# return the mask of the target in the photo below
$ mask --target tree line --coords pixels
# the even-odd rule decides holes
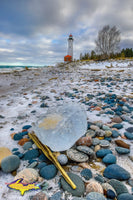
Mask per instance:
[[[80,56],[80,60],[86,60],[90,59],[95,60],[104,60],[113,58],[120,58],[133,57],[133,52],[132,48],[128,48],[120,50],[119,43],[120,45],[120,34],[121,34],[119,30],[116,26],[110,27],[109,25],[105,25],[101,30],[99,30],[97,38],[95,41],[96,48],[89,53],[88,52],[83,54],[81,52]]]
[[[124,59],[125,58],[129,58],[133,57],[133,49],[131,48],[125,48],[127,49],[123,49],[118,53],[112,53],[107,57],[106,55],[102,54],[98,54],[93,50],[89,53],[80,53],[80,60],[94,60],[101,61],[99,60],[103,61],[101,60],[111,59],[120,58]]]

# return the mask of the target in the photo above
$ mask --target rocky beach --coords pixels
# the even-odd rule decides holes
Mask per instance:
[[[33,69],[24,69],[21,71],[16,70],[9,72],[4,71],[0,73],[0,167],[0,200],[24,199],[36,200],[40,198],[43,200],[109,200],[133,200],[133,184],[133,60],[114,60],[99,62],[92,62],[88,61],[80,62],[76,62],[48,67]],[[60,172],[50,160],[49,161],[29,137],[27,133],[32,132],[33,125],[41,116],[45,114],[50,110],[71,103],[81,106],[85,110],[87,118],[87,128],[84,134],[74,143],[72,147],[64,151],[57,152],[53,152],[55,156],[63,168],[77,187],[74,191],[62,176]],[[35,182],[40,188],[40,190],[29,190],[22,196],[20,191],[14,190],[7,187],[8,184],[22,177],[23,181],[27,184]]]

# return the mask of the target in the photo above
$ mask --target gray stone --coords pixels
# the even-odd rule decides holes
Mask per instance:
[[[94,151],[90,148],[86,146],[82,145],[81,146],[77,146],[77,150],[78,150],[90,156],[92,156],[94,153]]]
[[[100,144],[100,140],[97,138],[93,138],[92,143],[92,145],[96,146],[96,145]]]
[[[62,165],[66,165],[68,161],[68,159],[66,155],[64,154],[60,154],[57,158],[58,162]]]
[[[111,179],[108,183],[114,188],[118,196],[119,195],[123,193],[128,193],[128,190],[126,186],[121,182],[115,179]]]
[[[75,149],[69,149],[68,151],[67,149],[67,154],[68,158],[74,161],[79,162],[86,162],[89,158],[87,155],[87,154],[80,152]]]
[[[3,159],[2,158],[1,164],[1,168],[3,172],[7,173],[11,172],[15,170],[19,167],[20,163],[20,160],[18,156],[16,155],[11,155],[9,156],[8,156]]]
[[[69,172],[68,175],[72,181],[73,181],[76,186],[76,189],[72,189],[72,188],[66,181],[62,176],[61,179],[61,185],[64,191],[66,191],[70,193],[74,196],[76,196],[80,197],[84,194],[85,190],[85,186],[84,183],[81,178],[77,175]]]
[[[106,140],[101,140],[100,142],[100,146],[104,148],[106,148],[110,146],[110,143]]]
[[[90,192],[88,195],[87,193],[86,200],[106,200],[106,198],[101,194],[97,192]]]
[[[24,151],[25,150],[30,150],[28,149],[32,148],[32,142],[26,142],[23,146]]]

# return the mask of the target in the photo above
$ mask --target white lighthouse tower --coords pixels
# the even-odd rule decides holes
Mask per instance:
[[[70,34],[68,40],[68,55],[72,57],[72,62],[73,60],[73,39],[74,41],[72,34]]]

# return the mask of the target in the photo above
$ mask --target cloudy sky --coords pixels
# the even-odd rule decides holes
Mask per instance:
[[[121,32],[121,37],[120,48],[133,48],[133,0],[0,0],[0,64],[20,65],[51,65],[58,62],[62,62],[64,57],[67,53],[67,39],[70,33],[73,34],[74,40],[74,58],[78,59],[81,52],[88,52],[96,48],[94,42],[97,37],[98,31],[105,25],[116,26]]]

